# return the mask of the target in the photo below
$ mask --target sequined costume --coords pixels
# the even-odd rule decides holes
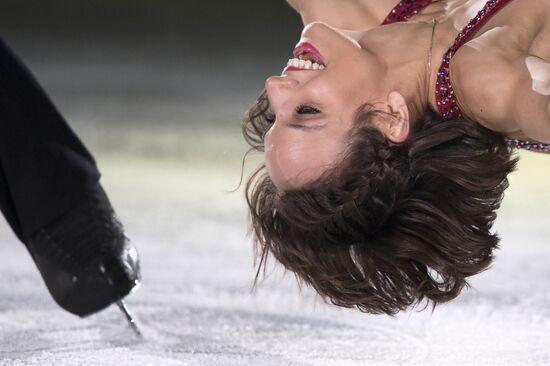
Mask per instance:
[[[382,24],[383,25],[389,24],[397,22],[406,21],[411,17],[416,14],[424,8],[430,4],[431,4],[432,0],[404,0],[400,1],[388,15]]]
[[[452,57],[462,45],[468,41],[471,35],[489,19],[494,14],[511,1],[509,0],[488,0],[475,17],[470,20],[467,25],[461,28],[453,44],[444,55],[441,66],[438,71],[436,83],[436,100],[438,111],[444,120],[463,118],[463,115],[458,105],[451,83],[449,72],[449,67]],[[402,0],[391,11],[382,24],[390,24],[395,22],[406,21],[430,4],[432,0]],[[507,144],[512,147],[535,151],[550,152],[550,144],[538,143],[533,143],[523,140],[506,138]]]

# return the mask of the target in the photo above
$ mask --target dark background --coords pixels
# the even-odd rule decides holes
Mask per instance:
[[[207,147],[210,140],[218,149],[207,149],[199,155],[224,160],[217,153],[233,150],[235,158],[242,155],[235,146],[245,147],[240,135],[239,125],[244,113],[261,90],[267,76],[281,73],[302,30],[300,18],[284,0],[252,1],[248,0],[235,2],[224,1],[170,0],[161,1],[127,0],[70,1],[2,0],[0,4],[0,35],[28,65],[73,127],[95,154],[128,152],[141,155],[197,156],[194,142],[201,140]],[[221,134],[217,141],[212,141],[211,129]]]
[[[225,1],[174,0],[153,1],[137,0],[116,0],[76,1],[64,0],[48,1],[26,0],[3,0],[0,5],[0,26],[3,34],[48,35],[60,37],[90,37],[118,39],[123,38],[168,38],[182,40],[187,44],[207,46],[212,45],[225,46],[226,52],[232,53],[232,49],[248,49],[247,54],[254,53],[255,48],[265,50],[283,51],[282,46],[288,47],[288,42],[294,41],[301,28],[298,15],[282,0],[255,1],[249,0],[235,2]]]
[[[3,0],[1,7],[0,19],[5,27],[20,30],[55,30],[62,31],[67,29],[84,31],[125,32],[148,31],[161,32],[178,32],[206,26],[214,31],[231,29],[229,33],[238,34],[254,34],[261,36],[266,34],[279,35],[289,34],[289,28],[281,27],[289,19],[290,9],[284,0],[276,1],[241,0],[237,2],[193,0],[164,0],[160,1],[136,0],[97,0],[88,2],[65,0],[48,1],[26,0]]]

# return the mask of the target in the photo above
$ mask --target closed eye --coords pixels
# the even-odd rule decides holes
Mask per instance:
[[[299,114],[318,114],[322,112],[318,109],[310,105],[304,104],[302,104],[296,108],[296,113]]]

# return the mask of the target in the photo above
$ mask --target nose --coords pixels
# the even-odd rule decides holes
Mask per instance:
[[[285,110],[285,106],[289,101],[292,91],[299,85],[298,81],[287,76],[273,76],[266,79],[265,87],[271,108],[275,114],[279,114]]]

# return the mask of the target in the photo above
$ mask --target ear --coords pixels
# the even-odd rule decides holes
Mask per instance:
[[[406,100],[403,95],[396,91],[392,91],[388,96],[387,102],[388,112],[392,114],[395,118],[390,118],[384,132],[387,139],[394,143],[398,144],[404,142],[407,138],[409,136],[410,128],[409,112]]]

